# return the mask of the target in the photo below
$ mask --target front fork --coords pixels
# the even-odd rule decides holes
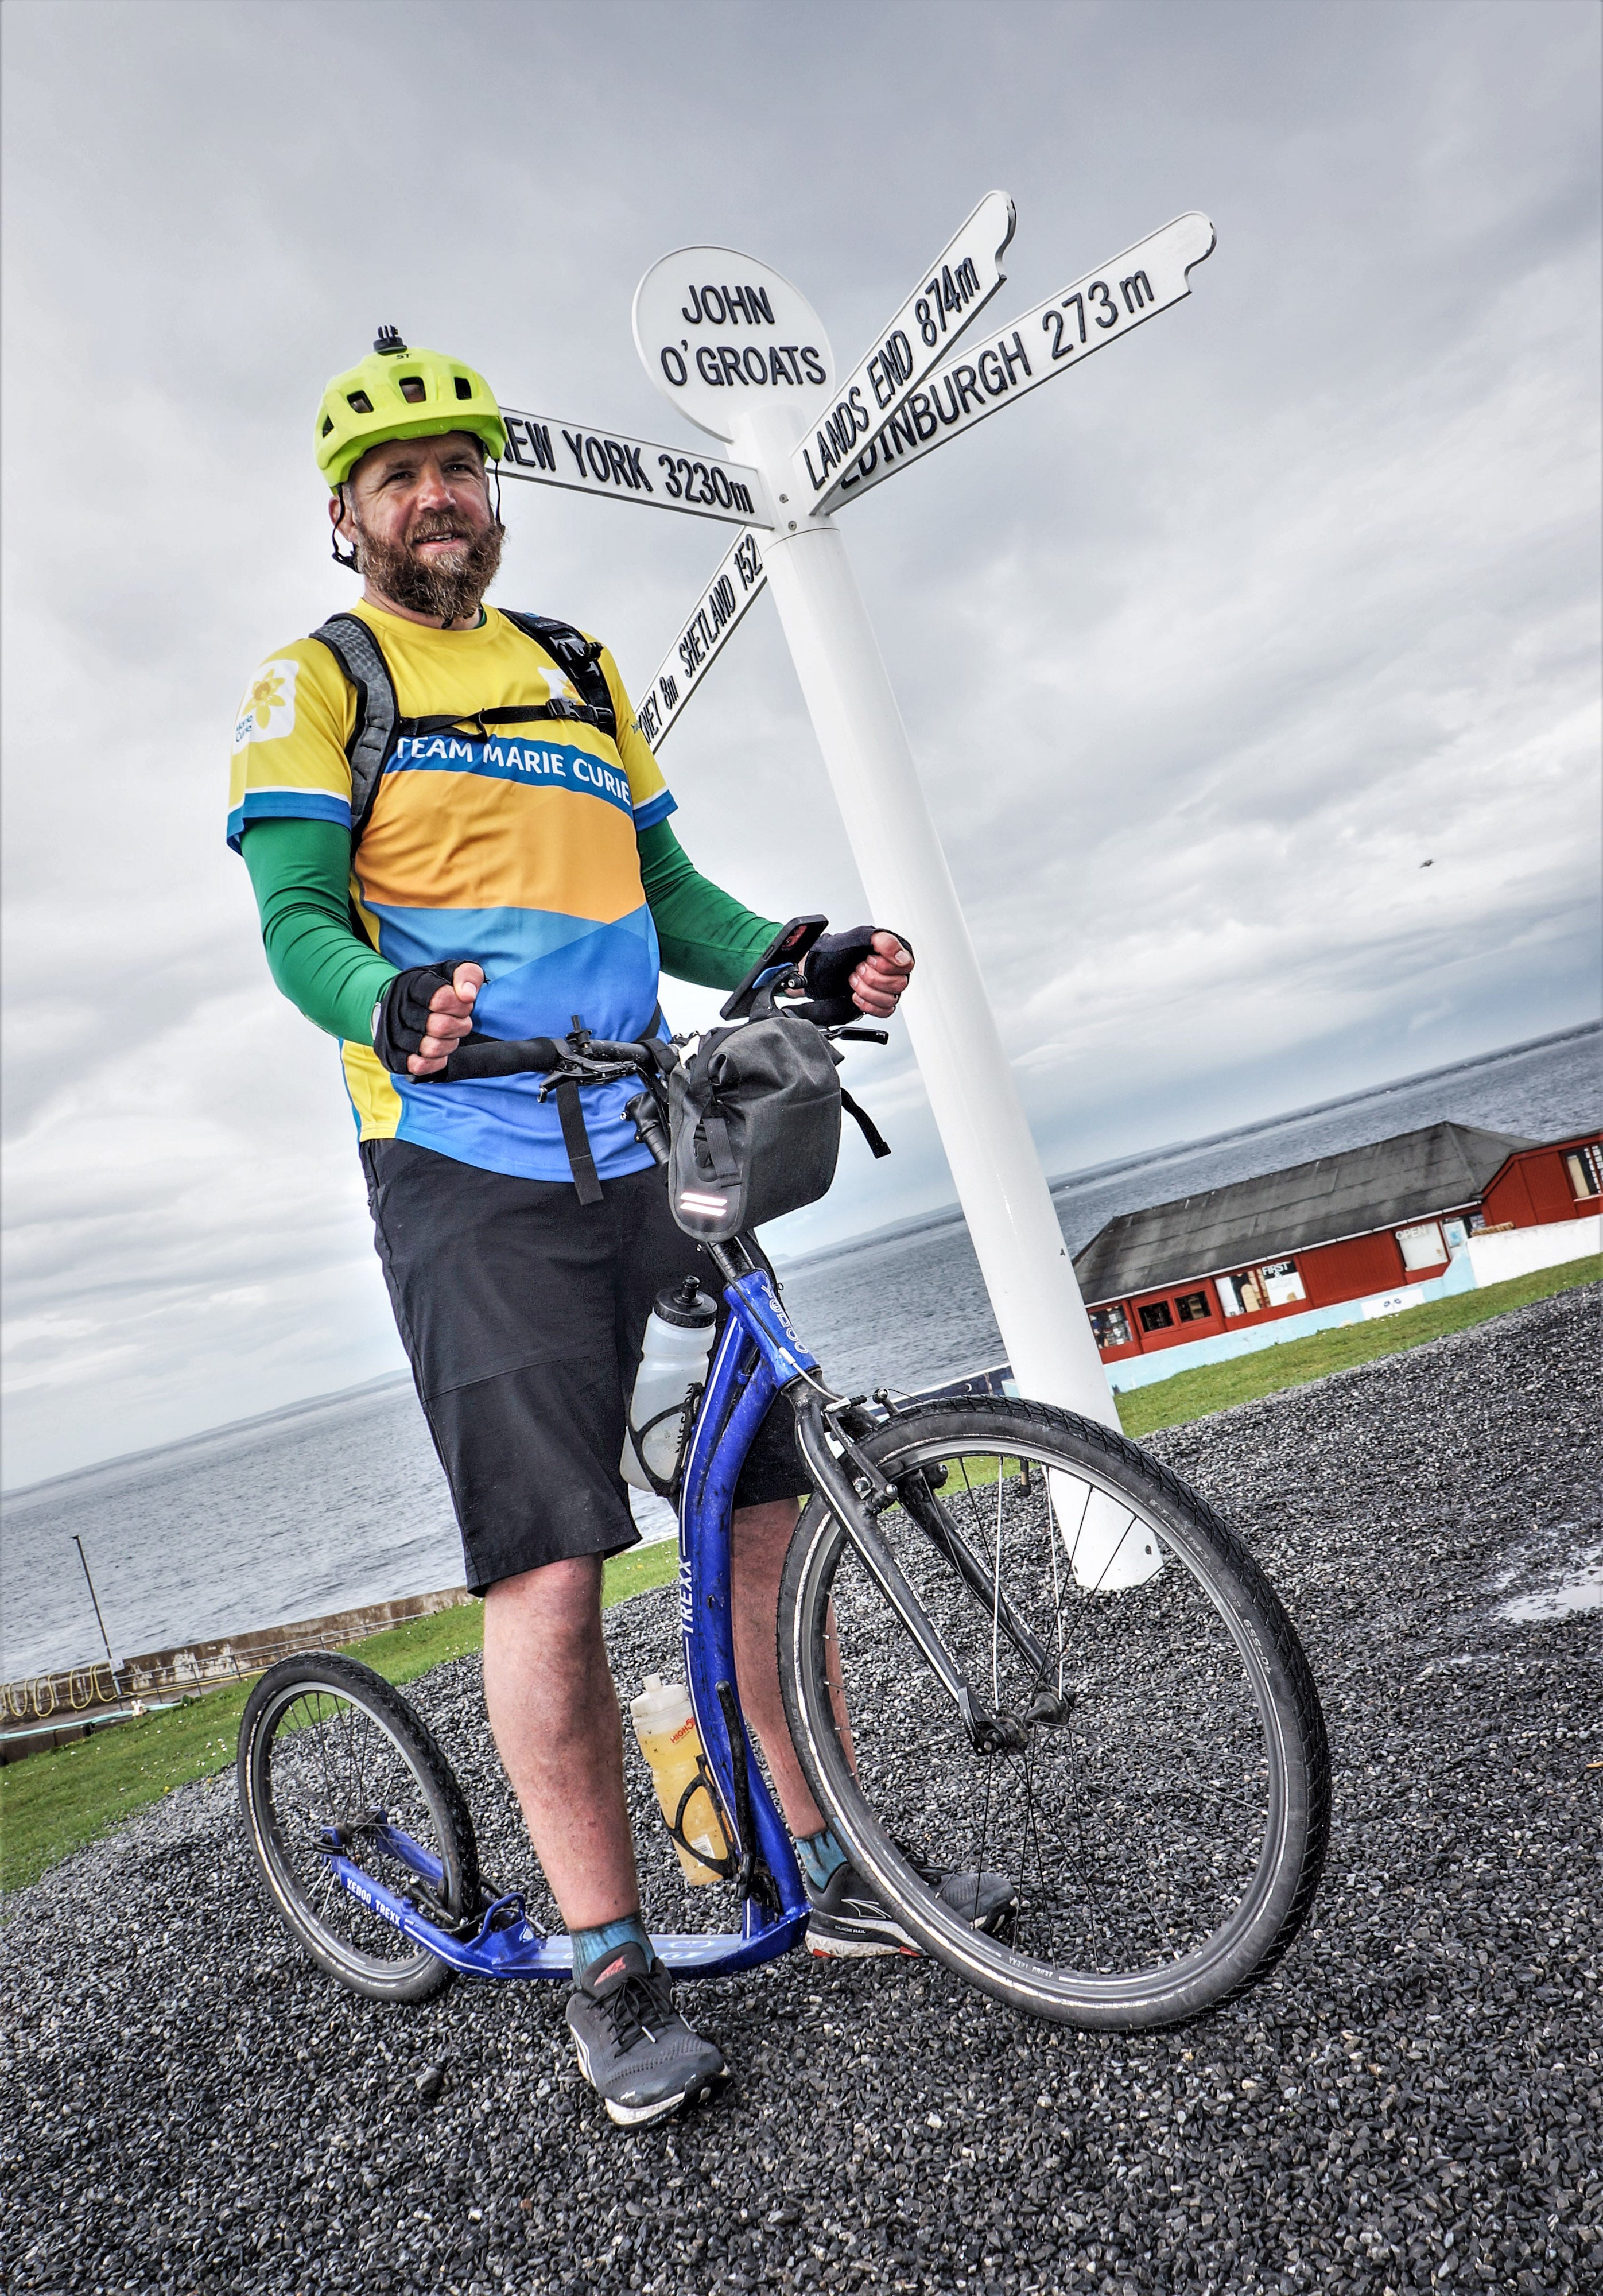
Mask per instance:
[[[798,1447],[815,1487],[841,1523],[865,1569],[953,1702],[973,1749],[983,1755],[1021,1751],[1034,1726],[1066,1721],[1071,1702],[1051,1680],[1055,1669],[1050,1654],[1023,1621],[983,1562],[944,1516],[920,1471],[915,1469],[904,1483],[891,1482],[838,1423],[842,1414],[810,1393],[795,1401]],[[991,1713],[953,1657],[874,1521],[874,1506],[896,1498],[936,1548],[983,1602],[1037,1678],[1028,1710],[1022,1718],[1002,1709]]]

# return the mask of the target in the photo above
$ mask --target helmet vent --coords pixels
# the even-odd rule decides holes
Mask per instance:
[[[408,348],[400,336],[398,330],[390,325],[380,325],[373,345],[374,353],[380,355],[404,355]]]
[[[460,374],[454,378],[456,398],[466,400],[472,397],[472,385],[468,377]]]
[[[359,390],[348,394],[348,403],[354,411],[360,414],[368,414],[373,411],[371,399],[364,391]]]
[[[331,417],[325,415],[323,422],[321,435],[326,438],[332,430],[334,426]]]
[[[398,385],[402,397],[410,403],[418,403],[423,401],[426,396],[426,387],[421,377],[411,376],[401,379]]]

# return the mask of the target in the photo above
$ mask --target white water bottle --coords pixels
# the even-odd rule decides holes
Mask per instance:
[[[620,1468],[625,1480],[645,1491],[657,1488],[641,1463],[636,1445],[660,1483],[671,1482],[679,1467],[683,1408],[689,1389],[704,1382],[714,1337],[717,1304],[690,1275],[659,1292],[647,1323],[642,1357],[631,1401]]]

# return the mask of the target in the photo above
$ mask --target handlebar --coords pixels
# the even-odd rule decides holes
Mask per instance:
[[[565,1063],[566,1049],[556,1040],[546,1037],[519,1040],[496,1040],[473,1032],[448,1057],[444,1070],[421,1081],[453,1081],[519,1074],[548,1072]]]
[[[503,1040],[471,1033],[449,1056],[443,1070],[432,1076],[408,1079],[414,1083],[439,1084],[525,1074],[556,1074],[583,1085],[614,1081],[633,1074],[651,1080],[665,1078],[678,1062],[677,1047],[662,1038],[622,1042],[595,1038],[580,1030],[563,1041],[545,1037]],[[887,1032],[878,1028],[822,1023],[816,1016],[822,1008],[799,1004],[782,1008],[791,1016],[810,1021],[830,1037],[884,1045],[889,1041]]]
[[[451,1082],[514,1075],[560,1072],[582,1083],[609,1081],[620,1075],[662,1073],[677,1057],[672,1047],[659,1040],[617,1042],[588,1037],[559,1040],[545,1037],[510,1040],[492,1038],[474,1032],[460,1044],[434,1078],[416,1081]]]

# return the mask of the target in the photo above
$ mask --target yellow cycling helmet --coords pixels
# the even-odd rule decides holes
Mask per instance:
[[[495,398],[483,377],[463,363],[427,349],[408,348],[393,327],[381,327],[372,353],[357,365],[331,380],[324,391],[317,417],[315,451],[318,467],[331,489],[337,489],[370,447],[383,441],[466,431],[478,438],[490,459],[500,459],[506,446],[505,426]]]

